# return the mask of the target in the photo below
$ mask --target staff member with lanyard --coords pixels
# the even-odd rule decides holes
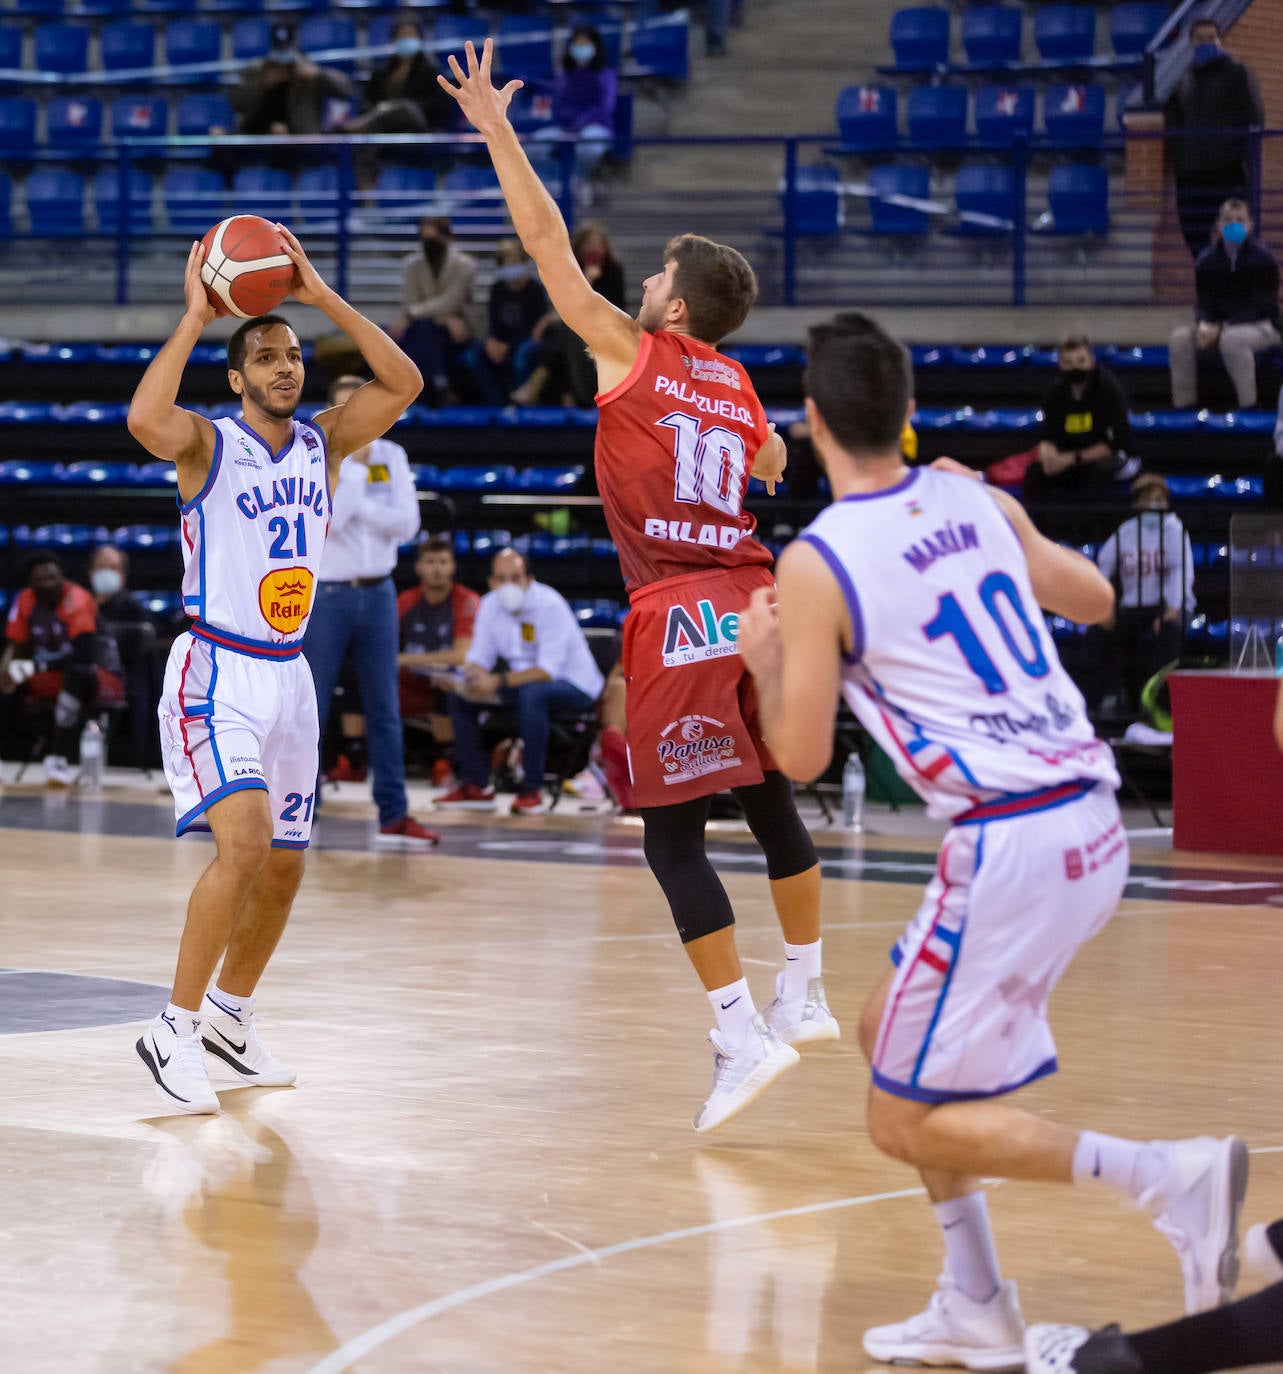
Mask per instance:
[[[332,518],[321,565],[316,596],[302,647],[314,678],[322,741],[332,697],[346,653],[351,649],[365,716],[379,826],[376,845],[389,848],[420,849],[436,844],[440,838],[409,815],[405,788],[404,747],[398,693],[399,627],[392,574],[400,545],[413,539],[420,527],[417,495],[404,448],[383,438],[344,459],[334,494]],[[364,381],[357,376],[341,376],[330,386],[330,404],[341,406]]]

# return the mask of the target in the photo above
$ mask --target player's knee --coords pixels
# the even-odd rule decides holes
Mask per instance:
[[[263,873],[272,854],[270,821],[266,826],[248,819],[219,836],[219,859],[231,872],[239,886],[248,886],[257,882]]]
[[[875,1088],[870,1091],[866,1122],[870,1140],[878,1151],[900,1162],[911,1165],[916,1164],[916,1121],[905,1109],[908,1104]]]
[[[816,866],[818,857],[812,840],[796,809],[791,785],[780,771],[765,772],[763,783],[754,786],[735,789],[735,795],[745,813],[746,820],[767,861],[768,877],[774,881],[796,876]]]
[[[292,898],[301,883],[305,867],[305,852],[301,850],[278,848],[271,848],[263,872],[264,881],[269,883],[274,893],[283,898]]]

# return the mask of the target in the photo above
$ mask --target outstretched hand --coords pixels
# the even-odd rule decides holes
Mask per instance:
[[[501,87],[495,86],[492,77],[493,42],[487,37],[479,60],[474,45],[470,40],[465,46],[467,66],[466,72],[452,53],[448,58],[448,64],[458,84],[453,86],[444,75],[437,75],[438,84],[455,99],[467,119],[484,137],[508,127],[507,111],[513,95],[525,85],[521,80],[514,80]]]
[[[774,495],[777,482],[781,480],[787,466],[787,450],[784,440],[777,432],[773,422],[768,424],[768,438],[758,451],[751,473],[752,476],[764,482],[770,495]]]
[[[202,327],[209,323],[221,313],[211,302],[201,277],[201,270],[206,255],[200,241],[192,243],[186,265],[184,286],[187,315],[200,323]]]
[[[324,297],[330,293],[330,289],[311,263],[294,234],[278,221],[275,226],[283,237],[286,253],[294,264],[294,274],[289,294],[303,304],[319,304]]]

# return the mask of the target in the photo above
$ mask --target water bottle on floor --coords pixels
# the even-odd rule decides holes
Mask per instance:
[[[845,828],[858,833],[863,831],[863,816],[866,787],[866,776],[861,760],[857,752],[852,750],[845,763],[842,776],[843,818]]]
[[[101,728],[96,720],[90,719],[81,733],[79,787],[81,792],[95,794],[101,792],[105,765],[105,744]]]

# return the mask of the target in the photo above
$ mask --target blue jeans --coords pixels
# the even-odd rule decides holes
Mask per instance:
[[[356,587],[340,582],[319,581],[302,648],[315,682],[322,740],[334,690],[345,656],[352,650],[367,726],[369,759],[373,774],[373,794],[381,825],[392,824],[408,814],[404,766],[404,748],[398,691],[399,630],[394,586],[390,577],[373,587]]]
[[[501,694],[502,706],[516,711],[519,736],[523,743],[523,791],[532,792],[542,788],[546,766],[550,721],[556,715],[586,711],[593,707],[594,699],[572,684],[563,680],[543,680],[508,689]],[[448,706],[455,737],[455,758],[461,782],[485,788],[490,783],[490,767],[482,743],[481,715],[495,707],[466,701],[456,693],[449,693]]]
[[[510,392],[523,384],[543,359],[543,346],[541,342],[528,338],[514,346],[502,364],[494,364],[486,354],[482,343],[473,344],[467,354],[467,359],[483,398],[484,404],[499,407],[511,406]]]

